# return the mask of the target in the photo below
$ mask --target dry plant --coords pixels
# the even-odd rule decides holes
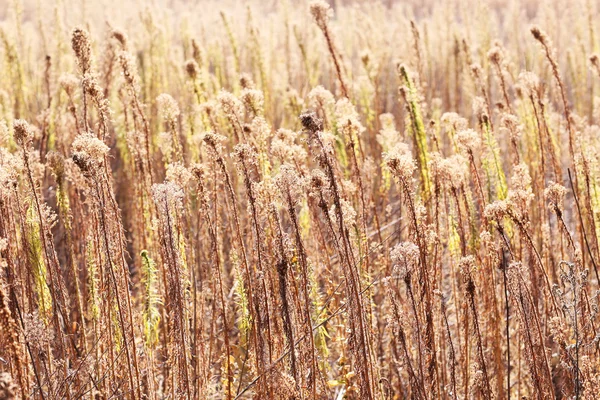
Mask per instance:
[[[123,5],[113,0],[76,3],[13,0],[0,10],[0,310],[0,399],[228,399],[488,399],[595,399],[600,388],[600,95],[600,50],[596,26],[600,8],[594,1],[531,0],[475,1],[341,1],[259,2],[161,0]]]

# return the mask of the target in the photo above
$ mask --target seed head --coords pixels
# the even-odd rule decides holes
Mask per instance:
[[[472,129],[465,129],[458,132],[456,137],[459,145],[463,148],[468,151],[473,151],[481,147],[481,139],[478,133]]]
[[[153,184],[151,190],[153,199],[157,207],[157,211],[162,215],[168,215],[170,206],[173,206],[180,210],[183,204],[184,193],[180,186],[172,182],[166,182],[162,184]]]
[[[120,51],[118,55],[118,60],[121,65],[123,71],[123,75],[126,81],[130,85],[134,85],[135,81],[135,73],[134,75],[135,67],[135,61],[130,53],[126,51]]]
[[[112,31],[112,37],[118,41],[121,45],[124,51],[127,49],[128,37],[123,31],[116,29]]]
[[[300,199],[304,183],[302,179],[298,174],[295,168],[291,165],[286,163],[280,166],[279,174],[275,177],[275,184],[283,195],[284,200],[288,200],[287,195],[289,192],[291,199],[290,199],[294,204]]]
[[[506,202],[502,200],[498,200],[486,206],[484,210],[484,217],[491,220],[500,221],[503,219],[506,214],[508,210],[508,206]]]
[[[247,110],[254,115],[260,115],[263,113],[264,103],[264,96],[262,91],[254,89],[244,89],[241,95],[241,99]]]
[[[13,121],[14,138],[17,144],[22,147],[26,147],[33,138],[33,133],[28,123],[24,120],[20,119],[17,119]]]
[[[545,189],[544,194],[550,206],[551,206],[555,209],[562,211],[564,206],[564,198],[567,191],[565,187],[555,182],[551,182],[547,188]]]
[[[310,112],[305,112],[300,115],[300,119],[302,124],[305,129],[312,133],[315,133],[323,129],[323,124],[322,120],[318,118],[315,112],[309,111]]]
[[[176,184],[182,188],[186,188],[188,184],[192,178],[192,174],[183,164],[179,162],[175,162],[167,165],[166,172],[166,181],[172,182]]]
[[[211,148],[218,154],[220,154],[223,148],[223,143],[226,139],[226,137],[222,135],[215,134],[214,132],[207,132],[202,136],[202,140]]]
[[[233,118],[242,121],[243,109],[243,105],[240,100],[231,93],[223,90],[221,90],[217,97],[220,107],[225,115],[229,118]]]
[[[55,151],[50,151],[47,155],[47,161],[48,165],[51,169],[56,178],[57,182],[62,182],[64,175],[64,157],[59,153]]]
[[[523,90],[525,95],[530,96],[537,96],[540,91],[541,87],[539,78],[534,72],[524,71],[519,74],[518,80],[519,84]]]
[[[108,154],[109,148],[103,141],[99,139],[91,132],[87,132],[79,135],[75,138],[72,145],[73,151],[72,159],[82,171],[87,171],[94,167],[101,165],[104,161],[104,157]]]
[[[64,74],[60,76],[59,81],[60,86],[64,89],[66,93],[70,96],[74,95],[76,89],[80,82],[78,78],[71,74]]]
[[[389,152],[384,154],[384,163],[391,172],[403,182],[410,182],[416,167],[416,165],[411,153],[406,150],[403,151],[403,147],[397,145]]]
[[[310,3],[310,12],[319,27],[322,29],[326,28],[328,22],[333,13],[330,6],[326,1],[322,0],[315,0]]]
[[[415,267],[418,263],[419,257],[419,248],[413,242],[404,242],[396,245],[390,252],[390,257],[393,267],[394,274],[398,276],[401,279],[410,279],[410,276]]]
[[[244,89],[253,89],[255,88],[255,84],[253,80],[251,75],[247,73],[242,73],[239,80],[240,84],[240,86]]]
[[[539,41],[540,43],[545,44],[547,43],[547,37],[546,33],[541,30],[538,26],[533,26],[529,29],[535,39]]]
[[[534,197],[531,187],[531,179],[527,165],[522,162],[514,167],[511,182],[511,188],[508,195],[511,202],[523,205],[528,205],[530,201],[532,201]]]
[[[185,65],[185,69],[187,74],[190,79],[194,80],[198,77],[199,67],[196,61],[192,59],[186,61]]]
[[[467,129],[468,125],[468,121],[464,118],[454,112],[448,112],[441,115],[440,119],[441,123],[456,131]]]
[[[489,60],[493,63],[499,65],[503,62],[504,56],[503,50],[500,46],[496,45],[496,46],[492,47],[488,53],[487,55]]]
[[[328,107],[334,104],[335,100],[333,94],[322,86],[318,85],[309,92],[308,96],[309,104],[313,107],[317,108],[318,107]]]
[[[317,190],[317,191],[325,187],[328,182],[328,180],[325,174],[321,170],[317,169],[316,169],[311,172],[310,182],[311,188]]]
[[[178,106],[176,101],[169,94],[163,93],[157,97],[157,101],[158,107],[162,112],[164,118],[168,121],[172,121],[176,120],[180,113],[180,110]]]
[[[91,64],[91,43],[90,39],[89,34],[86,30],[79,28],[75,28],[72,33],[72,38],[71,42],[73,50],[77,59],[78,64],[81,70],[84,74],[90,70]]]

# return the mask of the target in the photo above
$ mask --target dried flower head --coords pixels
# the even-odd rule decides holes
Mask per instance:
[[[82,82],[83,87],[86,93],[90,95],[91,97],[96,99],[100,102],[103,98],[104,91],[98,82],[98,78],[97,74],[88,73],[84,75]]]
[[[390,251],[390,257],[393,267],[394,275],[397,275],[401,279],[407,279],[418,264],[419,260],[419,250],[418,246],[411,242],[405,242],[394,245],[396,246]]]
[[[524,212],[529,204],[534,198],[531,186],[531,179],[527,165],[522,163],[515,166],[513,170],[513,175],[511,181],[511,187],[508,193],[508,198],[511,203],[515,204]]]
[[[195,80],[197,77],[199,73],[199,67],[196,61],[192,59],[190,59],[185,62],[185,69],[187,74],[190,79]]]
[[[275,178],[275,184],[279,189],[285,201],[291,200],[293,204],[297,204],[301,198],[305,182],[303,180],[293,166],[289,164],[284,164],[280,167],[279,174]],[[287,197],[289,193],[290,198]]]
[[[263,114],[264,104],[264,95],[262,91],[254,89],[244,89],[241,94],[241,99],[248,112],[255,116]]]
[[[172,182],[183,188],[187,187],[188,184],[192,178],[192,174],[181,162],[175,162],[167,165],[166,176],[166,181]]]
[[[326,26],[329,20],[333,14],[333,12],[330,6],[326,1],[322,0],[314,0],[309,4],[311,14],[315,20],[318,26],[322,29]]]
[[[530,29],[531,34],[532,32],[533,37],[541,43],[543,44],[547,44],[548,42],[548,38],[545,32],[540,29],[539,27],[534,25]]]
[[[297,133],[291,130],[281,128],[277,131],[271,142],[271,154],[272,154],[282,160],[296,160],[300,161],[306,159],[307,153],[303,146],[296,144]]]
[[[504,60],[505,57],[503,48],[500,45],[496,44],[488,51],[487,55],[489,60],[493,63],[499,65],[501,65]]]
[[[492,220],[498,221],[498,222],[502,220],[506,214],[508,210],[508,206],[506,201],[501,200],[497,200],[492,203],[487,205],[484,210],[484,214],[485,218]]]
[[[87,31],[81,28],[75,28],[72,33],[71,45],[77,59],[77,62],[81,70],[82,74],[86,73],[90,70],[91,64],[91,42],[89,34]]]
[[[564,207],[564,198],[567,191],[565,187],[559,184],[554,182],[550,182],[550,183],[544,192],[545,197],[551,207],[554,209],[562,211]]]
[[[489,119],[489,117],[487,109],[487,105],[484,98],[479,96],[477,96],[473,98],[473,114],[477,116],[480,121],[484,121],[488,119]]]
[[[242,73],[239,80],[240,82],[240,86],[244,89],[253,89],[255,88],[255,84],[253,80],[251,75],[247,73]]]
[[[167,215],[173,206],[178,209],[182,209],[183,205],[184,193],[181,187],[172,182],[166,182],[162,184],[153,184],[151,190],[154,201],[157,206],[157,211],[162,215]]]
[[[227,139],[225,136],[217,134],[213,132],[205,132],[202,137],[202,140],[218,155],[220,155],[223,149],[223,144]]]
[[[357,135],[365,131],[365,127],[361,124],[359,116],[356,110],[354,105],[346,98],[342,98],[336,102],[335,109],[335,115],[337,120],[338,126],[342,127],[342,131],[350,131]],[[345,132],[346,136],[350,134],[350,132]]]
[[[123,50],[127,50],[128,38],[126,34],[126,33],[121,30],[118,29],[114,29],[111,34],[112,37],[118,41],[123,49]]]
[[[335,98],[331,92],[320,85],[318,85],[311,90],[308,95],[308,99],[310,107],[319,108],[328,108],[332,106],[335,102]]]
[[[72,147],[73,151],[72,158],[76,165],[83,171],[87,171],[102,164],[106,155],[107,155],[110,149],[104,142],[99,139],[91,132],[87,132],[77,136],[73,142]]]
[[[439,160],[439,164],[437,166],[437,170],[440,175],[441,181],[449,184],[449,187],[456,189],[460,188],[467,180],[467,160],[459,154],[455,154],[448,158],[443,158]]]
[[[302,124],[305,129],[312,133],[315,133],[323,129],[323,124],[322,120],[318,118],[315,112],[309,112],[311,111],[302,113],[299,117]]]
[[[475,289],[475,285],[472,278],[472,274],[476,269],[476,261],[474,255],[467,255],[469,256],[462,257],[459,261],[459,269],[462,273],[465,284],[465,289],[469,295],[473,295]]]
[[[415,161],[411,154],[406,148],[407,147],[401,144],[396,146],[390,151],[384,154],[384,163],[391,172],[402,181],[406,182],[410,182],[416,167]]]
[[[475,130],[471,129],[465,129],[458,132],[456,137],[458,145],[466,151],[469,152],[473,152],[477,150],[481,147],[481,139],[479,134]]]
[[[69,96],[73,96],[74,95],[77,88],[80,83],[80,81],[78,78],[71,74],[62,74],[59,79],[59,83],[61,87]]]
[[[327,177],[324,172],[319,169],[314,169],[316,170],[311,171],[310,182],[311,189],[318,192],[329,186],[329,181]]]
[[[468,121],[456,113],[452,112],[447,112],[441,115],[440,120],[442,124],[453,130],[458,132],[458,131],[467,129],[468,125]]]
[[[245,143],[234,146],[234,150],[232,154],[237,161],[242,162],[247,165],[258,165],[258,155],[256,151],[248,144]]]
[[[395,122],[393,114],[389,113],[384,113],[379,116],[380,123],[381,129],[379,133],[376,137],[377,142],[381,145],[384,152],[391,150],[398,141],[399,134],[396,129]]]
[[[474,63],[470,65],[470,69],[471,73],[479,85],[481,85],[484,80],[485,76],[485,75],[482,68],[480,64],[476,63]]]
[[[173,121],[177,119],[180,114],[180,110],[178,106],[176,101],[169,94],[163,93],[156,98],[158,107],[161,111],[165,120],[169,121]]]
[[[13,120],[14,139],[18,145],[24,148],[27,147],[33,138],[33,132],[31,128],[28,123],[24,120],[20,119]]]
[[[537,96],[541,91],[540,79],[535,73],[528,71],[524,71],[519,74],[518,80],[519,84],[525,95],[530,96]]]
[[[221,109],[225,115],[229,118],[236,118],[240,121],[244,120],[243,119],[243,105],[241,101],[235,96],[231,93],[223,90],[221,90],[217,96],[217,100]]]
[[[10,152],[6,149],[0,147],[0,197],[4,198],[8,196],[11,190],[17,187],[21,173],[23,172],[24,166],[22,157],[18,157]]]
[[[62,182],[63,180],[65,168],[64,162],[64,157],[59,153],[55,151],[50,151],[47,155],[47,162],[53,173],[57,182]]]

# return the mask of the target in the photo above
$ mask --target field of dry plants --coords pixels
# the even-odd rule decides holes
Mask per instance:
[[[311,1],[55,0],[0,0],[0,399],[136,399],[336,399],[597,399],[600,392],[600,55],[600,5],[595,0]]]

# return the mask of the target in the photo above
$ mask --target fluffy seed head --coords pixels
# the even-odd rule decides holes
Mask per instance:
[[[89,169],[102,164],[104,157],[108,154],[109,148],[104,142],[99,139],[91,132],[89,132],[78,135],[72,143],[73,154],[72,156],[73,160],[79,167],[83,171],[88,171]]]
[[[484,216],[488,219],[497,221],[501,221],[507,213],[508,207],[506,202],[502,200],[497,200],[490,204],[485,207],[484,212]]]
[[[304,128],[310,132],[315,133],[323,129],[323,121],[319,118],[317,116],[315,112],[309,111],[310,112],[305,112],[300,115],[300,120]]]
[[[419,248],[413,242],[404,242],[396,245],[390,252],[390,257],[393,267],[394,274],[398,276],[401,279],[405,279],[410,278],[410,275],[418,263],[419,257]]]
[[[263,113],[264,103],[264,96],[262,91],[254,89],[244,89],[241,95],[241,99],[247,110],[256,116],[256,115],[260,115]]]
[[[33,137],[33,133],[28,123],[24,120],[20,119],[17,119],[13,121],[14,138],[16,142],[19,146],[23,147],[27,146]]]
[[[492,47],[488,53],[487,55],[489,60],[498,65],[500,65],[504,59],[504,55],[503,50],[500,46],[496,45],[496,46]]]
[[[74,75],[70,74],[64,74],[60,76],[59,81],[60,86],[63,88],[68,95],[72,96],[80,82]]]
[[[163,116],[166,120],[171,121],[176,120],[180,113],[180,110],[178,106],[176,101],[169,94],[163,93],[157,97],[157,101],[158,107],[162,112]]]
[[[473,151],[479,149],[481,146],[481,139],[478,133],[472,129],[465,129],[458,132],[456,137],[457,139],[458,145],[465,149],[467,151]]]
[[[567,191],[565,187],[555,182],[551,182],[547,188],[545,189],[544,194],[550,206],[558,210],[562,210],[564,206],[564,198]]]
[[[410,152],[402,151],[402,148],[397,145],[389,152],[384,154],[384,160],[385,164],[390,171],[402,181],[409,182],[412,178],[413,173],[416,168],[415,162]]]

